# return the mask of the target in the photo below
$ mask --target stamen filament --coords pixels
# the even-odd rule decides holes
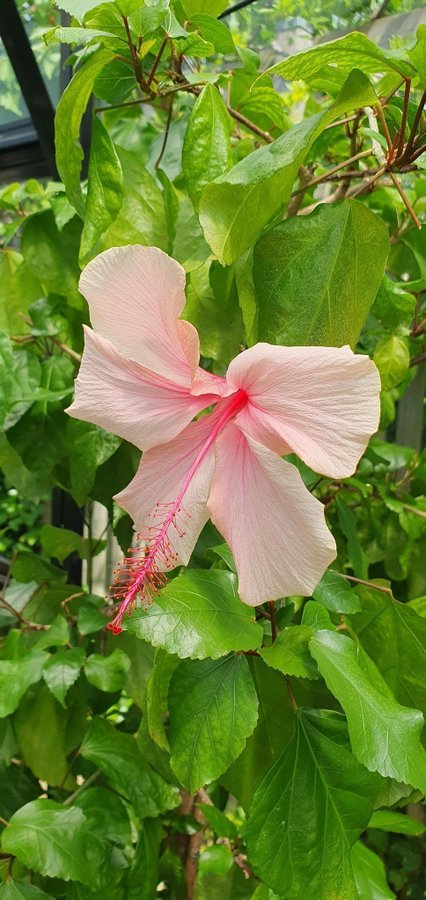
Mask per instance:
[[[227,400],[221,402],[225,405],[216,419],[211,431],[189,469],[174,501],[169,504],[157,504],[153,514],[153,518],[158,518],[160,512],[162,521],[161,527],[149,525],[147,530],[155,532],[148,539],[144,548],[132,548],[116,573],[116,581],[111,589],[114,597],[121,601],[117,615],[107,626],[115,635],[122,631],[121,624],[124,613],[130,611],[139,595],[147,602],[152,601],[152,593],[157,594],[166,581],[163,567],[169,568],[176,564],[178,557],[169,538],[169,530],[174,527],[179,537],[186,535],[183,529],[177,522],[177,517],[181,514],[187,518],[190,514],[184,510],[182,502],[193,478],[214,442],[228,422],[236,416],[247,403],[246,391],[239,390]],[[160,511],[169,509],[164,518]],[[138,535],[138,539],[143,539],[144,535]]]

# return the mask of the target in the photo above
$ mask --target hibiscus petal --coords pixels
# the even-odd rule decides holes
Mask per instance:
[[[335,478],[347,477],[352,474],[371,436],[378,428],[380,379],[374,363],[366,356],[354,354],[349,347],[336,348],[318,347],[276,347],[262,342],[245,351],[232,361],[228,369],[227,380],[232,387],[246,390],[250,402],[239,415],[237,422],[246,433],[281,455],[293,451],[308,465],[316,471]]]
[[[254,606],[280,597],[296,594],[310,595],[326,569],[336,555],[334,539],[326,526],[322,504],[307,491],[296,468],[242,433],[236,425],[228,424],[216,442],[216,464],[208,504],[212,520],[231,547],[238,572],[240,597],[247,605]]]
[[[201,410],[217,400],[215,395],[192,396],[189,391],[131,361],[124,358],[110,342],[85,326],[85,347],[79,373],[75,383],[75,400],[67,411],[73,417],[94,423],[117,434],[143,450],[148,450],[155,445],[169,441],[176,437]]]
[[[153,532],[148,531],[149,527],[160,528],[178,497],[186,477],[210,433],[212,416],[203,416],[196,422],[192,423],[172,442],[154,448],[144,454],[136,474],[131,483],[113,499],[126,510],[134,521],[136,530],[148,539],[153,539]],[[202,460],[188,486],[180,504],[182,509],[176,520],[177,529],[173,524],[168,535],[177,557],[173,562],[173,566],[187,564],[199,535],[209,516],[206,504],[214,467],[214,451],[212,446]]]
[[[189,323],[178,319],[185,305],[185,272],[179,264],[158,248],[135,245],[112,248],[98,255],[84,270],[80,280],[79,289],[89,303],[91,321],[95,331],[109,340],[126,358],[133,359],[149,369],[182,385],[189,386],[199,362],[199,339],[195,328]]]

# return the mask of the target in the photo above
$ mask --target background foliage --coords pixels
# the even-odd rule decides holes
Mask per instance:
[[[422,743],[426,628],[426,453],[422,449],[426,310],[424,141],[425,137],[426,29],[385,51],[358,33],[283,60],[261,78],[278,22],[316,34],[362,21],[372,13],[371,5],[264,3],[222,22],[225,0],[116,0],[93,7],[93,0],[62,0],[71,26],[61,27],[50,7],[39,5],[47,55],[63,41],[71,46],[74,75],[59,103],[56,120],[58,182],[10,184],[0,194],[2,248],[0,255],[0,462],[3,491],[0,506],[0,547],[7,572],[0,603],[0,897],[135,900],[160,897],[377,900],[424,897],[424,795],[426,791],[426,758]],[[131,523],[110,500],[134,475],[139,453],[118,438],[65,415],[82,349],[82,324],[89,321],[86,304],[78,291],[79,270],[100,250],[129,242],[159,246],[180,261],[187,273],[186,317],[199,329],[205,367],[221,374],[240,348],[255,342],[350,345],[373,356],[382,377],[381,425],[354,476],[338,483],[319,476],[294,459],[307,485],[324,504],[339,555],[310,598],[289,597],[253,612],[239,602],[232,555],[211,524],[204,529],[187,571],[175,572],[155,605],[128,618],[126,633],[114,639],[104,627],[113,611],[109,601],[93,593],[92,560],[105,547],[104,534],[92,534],[90,513],[94,500],[104,506],[123,551],[131,540]],[[54,487],[66,491],[85,512],[90,524],[84,535],[49,524],[48,500]],[[92,135],[87,180],[82,178],[81,120],[93,92]],[[69,583],[69,561],[76,557],[85,561],[85,585]],[[388,12],[410,9],[393,0]]]

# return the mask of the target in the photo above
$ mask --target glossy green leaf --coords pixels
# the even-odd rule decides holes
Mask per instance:
[[[314,599],[320,603],[327,609],[333,612],[351,614],[359,611],[361,607],[359,599],[354,589],[350,587],[344,576],[332,569],[328,569],[324,574],[313,592]]]
[[[339,713],[299,709],[295,732],[287,748],[257,790],[245,830],[250,861],[255,871],[270,888],[289,899],[314,896],[316,900],[327,900],[331,897],[357,900],[349,849],[367,825],[373,808],[378,779],[357,763],[349,748],[345,720]]]
[[[420,711],[402,706],[393,699],[374,664],[368,657],[363,658],[354,641],[336,632],[318,631],[310,641],[311,652],[328,687],[340,702],[346,714],[353,751],[358,760],[371,771],[378,771],[382,775],[410,784],[424,791],[426,787],[426,754],[420,743],[420,736],[423,725],[423,717]]]
[[[389,335],[380,339],[375,349],[373,359],[380,373],[382,388],[384,390],[397,386],[408,372],[410,361],[410,356],[408,344],[405,338],[394,335]]]
[[[129,817],[125,804],[119,797],[110,790],[99,787],[89,787],[77,795],[73,804],[82,810],[91,824],[92,830],[96,832],[105,840],[126,847],[131,841],[131,829]]]
[[[70,419],[67,424],[67,441],[69,445],[70,459],[70,469],[72,493],[76,501],[80,505],[87,501],[93,486],[97,470],[102,465],[109,460],[121,444],[120,439],[95,425],[77,420]]]
[[[104,613],[99,610],[98,606],[103,604],[102,598],[97,598],[95,603],[90,598],[90,594],[88,597],[84,598],[77,615],[77,626],[81,635],[87,635],[98,631],[105,627],[107,623],[107,619]],[[101,600],[100,605],[97,601]]]
[[[313,629],[307,625],[295,625],[283,629],[270,647],[264,648],[259,651],[262,658],[271,667],[280,671],[285,674],[312,679],[319,678],[317,667],[309,651],[309,641],[313,634]]]
[[[46,290],[68,298],[73,306],[81,307],[81,299],[78,293],[78,281],[80,273],[78,262],[78,255],[81,224],[76,216],[59,231],[52,210],[45,210],[28,218],[22,230],[21,248],[29,270],[40,282]]]
[[[84,670],[87,680],[101,691],[114,692],[123,688],[125,683],[127,673],[131,664],[129,658],[123,650],[117,647],[112,653],[107,656],[95,653],[91,654],[87,659]]]
[[[259,309],[258,332],[259,340],[292,345],[312,345],[341,346],[345,343],[355,347],[382,278],[389,249],[387,229],[382,220],[360,202],[351,200],[332,206],[322,205],[310,216],[293,217],[274,227],[261,238],[254,248],[253,278]]]
[[[21,254],[12,249],[3,248],[0,252],[0,329],[14,335],[28,332],[28,325],[24,322],[22,314],[27,312],[29,306],[40,297],[41,289],[39,282],[30,272],[26,263]]]
[[[62,95],[57,107],[55,123],[56,162],[59,174],[64,184],[70,201],[80,216],[84,217],[85,204],[82,194],[80,181],[81,167],[84,154],[79,141],[81,121],[92,91],[95,78],[102,69],[112,58],[111,50],[102,49],[95,52],[77,71]]]
[[[99,859],[97,867],[95,853],[99,849],[87,833],[86,818],[81,809],[67,807],[47,799],[39,799],[25,805],[12,816],[9,826],[2,836],[2,848],[4,852],[12,853],[24,864],[35,871],[47,876],[61,878],[66,881],[72,879],[93,886],[96,879],[96,870],[99,866]]]
[[[65,699],[68,691],[72,684],[74,684],[78,677],[85,658],[85,654],[82,648],[75,647],[70,649],[63,649],[50,656],[43,668],[43,677],[50,691],[63,707],[66,707]]]
[[[69,769],[69,764],[67,759],[66,732],[68,717],[67,711],[57,701],[45,683],[33,687],[22,700],[14,719],[15,731],[23,760],[37,778],[46,781],[51,785],[59,785],[63,783]]]
[[[124,181],[124,191],[123,200],[120,211],[106,231],[100,243],[100,249],[137,243],[167,249],[168,239],[163,196],[160,188],[148,170],[143,166],[138,152],[126,150],[117,146],[116,150],[122,169]]]
[[[257,649],[262,639],[262,627],[254,620],[252,611],[238,600],[236,588],[236,578],[232,573],[218,570],[191,570],[172,580],[161,593],[157,601],[145,611],[138,609],[125,620],[126,629],[131,633],[182,658],[201,659],[207,657],[215,659],[225,655],[230,651]]]
[[[0,660],[0,718],[4,718],[16,710],[23,696],[29,687],[41,679],[43,667],[47,658],[47,654],[34,650],[18,660]]]
[[[426,88],[426,25],[424,24],[419,26],[416,37],[418,38],[413,49],[409,51],[409,57],[417,72],[420,81],[420,85],[424,88]]]
[[[60,562],[62,562],[72,553],[77,552],[83,559],[87,554],[88,545],[84,538],[79,534],[71,530],[47,524],[41,528],[40,535],[42,546],[46,553]]]
[[[128,63],[120,59],[114,59],[106,64],[97,76],[95,80],[93,90],[95,95],[108,104],[116,104],[125,102],[131,94],[135,88],[135,75]]]
[[[38,359],[34,356],[21,351],[14,351],[10,338],[6,333],[0,331],[0,426],[2,430],[6,430],[16,424],[33,403],[38,390],[41,375]]]
[[[232,159],[230,139],[230,133],[232,129],[232,123],[221,95],[215,86],[207,84],[197,99],[190,115],[183,144],[182,157],[183,170],[188,192],[196,209],[198,206],[202,191],[205,186],[230,168]]]
[[[385,72],[390,69],[404,76],[412,77],[413,73],[412,67],[405,59],[400,59],[397,53],[379,48],[364,33],[354,31],[335,40],[319,44],[292,55],[269,68],[265,74],[274,75],[279,75],[287,80],[298,79],[308,81],[325,66],[331,63],[336,64],[342,71],[349,71],[355,67],[359,67],[364,72],[374,73]]]
[[[126,900],[151,900],[159,882],[159,858],[162,835],[161,825],[159,819],[146,819],[141,824],[139,831],[138,841],[136,845],[134,857],[126,879]]]
[[[190,273],[187,291],[187,301],[184,311],[184,318],[195,326],[200,336],[201,353],[218,361],[222,366],[226,366],[237,354],[243,338],[243,324],[233,268],[224,268],[214,261],[210,266],[209,262]]]
[[[382,280],[371,311],[374,316],[387,327],[393,329],[400,325],[409,325],[413,319],[416,303],[414,294],[410,293],[404,289],[404,283],[396,283],[386,276]]]
[[[48,898],[52,898],[52,895],[46,893],[35,886],[25,882],[12,880],[6,882],[0,886],[0,900],[42,900]]]
[[[100,769],[114,789],[129,799],[137,815],[142,818],[158,815],[166,810],[175,808],[180,803],[178,790],[167,782],[145,762],[139,751],[134,737],[116,730],[113,725],[100,718],[94,718],[91,723],[81,747],[81,754],[92,762]]]
[[[124,193],[123,174],[120,161],[111,138],[98,117],[94,116],[92,127],[92,137],[89,164],[86,212],[81,240],[80,259],[83,265],[93,255],[98,240],[108,227],[115,219],[121,207]]]
[[[358,900],[396,900],[396,896],[387,883],[384,864],[379,856],[361,842],[357,842],[352,850],[351,856],[353,869],[357,890],[357,894]]]
[[[250,668],[258,700],[258,721],[254,732],[248,739],[242,752],[225,775],[219,780],[238,800],[246,812],[249,810],[255,790],[269,770],[279,757],[290,738],[294,727],[294,712],[291,707],[289,696],[284,677],[277,671],[267,666],[260,657],[250,658]]]
[[[341,529],[346,538],[349,560],[356,576],[364,580],[368,578],[368,561],[365,553],[361,545],[357,529],[357,520],[351,508],[346,504],[342,498],[338,495],[335,499],[336,508]]]
[[[225,23],[214,18],[208,9],[209,14],[201,13],[191,16],[191,26],[195,26],[204,39],[212,43],[217,52],[227,54],[235,54],[235,47],[231,32]]]
[[[357,591],[363,610],[353,618],[352,623],[364,649],[375,662],[385,680],[395,696],[402,704],[419,709],[426,715],[426,701],[424,685],[424,673],[426,669],[426,620],[406,604],[400,603],[386,592],[359,587]]]
[[[170,680],[179,663],[179,657],[167,653],[160,648],[156,653],[151,675],[147,685],[147,724],[151,738],[164,750],[169,751],[170,747],[164,725],[164,719],[168,711],[168,699]]]
[[[388,832],[403,834],[411,836],[418,836],[424,834],[426,827],[423,823],[413,818],[409,814],[406,815],[394,810],[378,810],[373,813],[369,823],[369,828],[376,828]]]
[[[258,702],[247,660],[244,656],[232,655],[219,660],[186,661],[179,666],[172,679],[170,697],[170,724],[171,766],[181,782],[191,793],[222,775],[243,750],[246,740],[253,732],[257,719]]]
[[[103,43],[105,38],[113,39],[114,42],[117,43],[117,36],[109,32],[95,29],[74,27],[65,27],[58,26],[46,32],[43,36],[46,44],[59,43],[85,45],[92,43]]]
[[[355,70],[349,77],[336,101],[330,108],[299,123],[272,143],[262,147],[238,162],[228,173],[217,178],[215,182],[205,187],[200,201],[200,219],[206,240],[222,265],[227,265],[235,260],[256,241],[261,231],[277,210],[288,202],[297,173],[315,140],[330,123],[341,114],[371,101],[371,86],[365,76]]]
[[[96,0],[71,0],[57,0],[57,6],[82,22],[87,12],[89,12],[96,4]],[[104,0],[104,2],[112,2],[112,0]]]
[[[228,5],[228,0],[182,0],[182,6],[187,17],[191,17],[198,14],[207,14],[214,17],[218,16],[225,10]]]

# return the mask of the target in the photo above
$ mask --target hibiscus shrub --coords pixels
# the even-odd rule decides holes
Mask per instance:
[[[0,341],[2,532],[0,623],[0,899],[150,900],[154,897],[244,900],[369,900],[424,897],[426,757],[422,741],[426,664],[426,454],[421,449],[424,409],[426,308],[424,138],[426,28],[395,50],[384,50],[356,31],[285,58],[264,72],[257,54],[246,46],[233,18],[220,19],[226,0],[118,0],[94,6],[92,0],[62,0],[71,25],[48,30],[44,40],[72,45],[73,75],[55,114],[58,182],[12,184],[1,192]],[[105,549],[105,534],[93,527],[93,503],[102,504],[122,552],[108,597],[94,593],[94,558]],[[85,534],[48,523],[48,497],[58,489],[84,512]],[[79,127],[92,94],[92,132],[86,179]]]

